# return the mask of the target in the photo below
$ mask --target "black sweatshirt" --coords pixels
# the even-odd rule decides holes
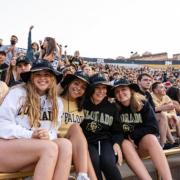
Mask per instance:
[[[116,107],[115,104],[111,103],[105,98],[101,103],[96,105],[92,103],[90,99],[86,100],[86,101],[84,104],[84,112],[85,116],[84,120],[81,124],[81,126],[85,135],[87,139],[88,143],[92,143],[95,144],[99,142],[97,141],[108,140],[112,141],[112,127],[115,122],[116,121],[117,121],[118,116],[118,112]],[[119,135],[121,134],[119,130]]]
[[[140,90],[139,93],[145,96],[147,100],[152,107],[155,112],[155,105],[153,101],[153,99],[150,93],[151,92],[145,91]]]
[[[135,144],[138,144],[142,137],[148,134],[152,134],[157,135],[159,134],[159,131],[157,121],[153,110],[150,104],[146,101],[144,104],[143,108],[138,112],[133,112],[130,107],[126,107],[121,104],[120,105],[120,112],[118,122],[116,121],[117,124],[113,124],[115,125],[113,127],[116,132],[114,135],[114,141],[121,144],[123,139],[121,133],[120,134],[118,133],[123,131],[124,137],[124,138],[128,138],[128,135],[133,141],[134,139]]]

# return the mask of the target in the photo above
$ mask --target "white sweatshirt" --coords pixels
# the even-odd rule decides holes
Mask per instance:
[[[28,116],[26,115],[22,115],[21,110],[22,105],[25,101],[26,95],[26,91],[21,85],[10,90],[8,94],[1,105],[0,106],[0,138],[8,139],[23,138],[31,138],[32,136],[33,130],[30,126]],[[51,140],[57,138],[57,131],[61,124],[61,118],[63,110],[63,105],[62,101],[60,97],[58,97],[58,124],[55,128],[51,121],[49,116],[52,108],[51,104],[47,98],[46,95],[40,97],[41,105],[41,112],[40,127],[48,130],[49,134]]]

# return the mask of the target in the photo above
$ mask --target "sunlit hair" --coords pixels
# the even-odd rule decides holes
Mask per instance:
[[[141,94],[136,92],[133,90],[131,90],[131,93],[130,106],[133,112],[139,112],[143,107],[144,103],[146,100],[145,96],[141,95]]]
[[[26,83],[28,84],[24,85],[24,86],[27,91],[27,97],[25,103],[23,107],[23,114],[25,114],[27,112],[29,118],[30,124],[31,127],[35,127],[35,128],[39,127],[39,122],[41,114],[40,113],[40,106],[39,95],[35,86],[33,82],[34,76],[33,72],[31,75],[31,80]],[[57,86],[55,77],[52,74],[51,79],[51,83],[49,88],[47,91],[47,97],[50,101],[52,105],[52,109],[51,118],[52,121],[54,126],[58,125],[57,124],[58,112],[57,93]]]

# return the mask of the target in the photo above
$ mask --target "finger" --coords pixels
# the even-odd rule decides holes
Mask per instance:
[[[121,167],[123,159],[122,157],[122,153],[120,152],[118,152],[118,163]]]

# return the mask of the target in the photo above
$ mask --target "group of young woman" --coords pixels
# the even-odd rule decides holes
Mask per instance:
[[[34,180],[44,179],[45,180],[55,179],[67,180],[72,161],[75,167],[77,175],[77,180],[103,180],[102,172],[107,180],[120,180],[121,176],[120,172],[116,164],[122,165],[122,152],[130,167],[140,179],[147,180],[151,178],[141,160],[141,156],[149,154],[163,180],[170,180],[172,179],[168,164],[157,139],[158,129],[154,113],[149,104],[142,95],[137,92],[138,87],[134,84],[130,84],[126,79],[121,79],[115,82],[112,88],[101,74],[92,75],[90,78],[82,72],[77,72],[74,74],[69,74],[62,79],[62,75],[55,70],[47,60],[37,60],[33,65],[30,71],[20,74],[24,83],[11,88],[0,107],[0,172],[34,171]],[[57,86],[58,82],[63,90],[59,93]],[[109,98],[114,98],[116,101],[109,101]]]

